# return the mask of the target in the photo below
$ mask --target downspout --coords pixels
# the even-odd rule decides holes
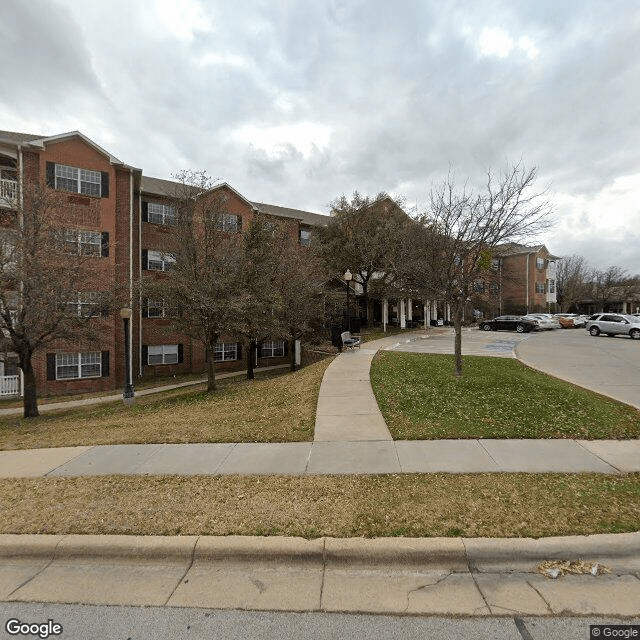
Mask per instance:
[[[23,211],[23,182],[24,176],[22,146],[18,144],[17,148],[18,156],[18,219],[21,230],[24,222]],[[24,397],[24,370],[19,366],[19,397]],[[22,304],[22,293],[24,285],[23,281],[20,279],[20,304]]]
[[[526,256],[526,314],[530,313],[529,312],[529,259],[530,253],[527,253]]]
[[[133,185],[133,172],[130,167],[130,195],[129,218],[129,308],[133,309],[133,194],[134,190]],[[133,354],[133,327],[130,328],[128,339],[129,343],[129,354]],[[129,382],[133,382],[133,358],[129,357]]]
[[[138,201],[138,240],[139,284],[138,290],[139,300],[139,376],[142,377],[144,365],[142,361],[142,287],[141,289],[142,275],[141,244],[142,244],[142,203],[141,192]]]

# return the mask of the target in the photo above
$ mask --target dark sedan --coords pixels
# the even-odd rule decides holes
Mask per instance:
[[[537,321],[529,317],[526,318],[521,316],[503,315],[490,320],[482,321],[479,325],[479,329],[486,331],[509,330],[521,333],[529,332],[540,327]]]

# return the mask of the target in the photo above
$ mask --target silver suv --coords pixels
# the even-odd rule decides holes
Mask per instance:
[[[640,339],[640,319],[630,316],[600,313],[591,316],[587,322],[585,328],[593,336],[597,336],[601,334],[612,336],[619,334],[629,335],[633,339]]]

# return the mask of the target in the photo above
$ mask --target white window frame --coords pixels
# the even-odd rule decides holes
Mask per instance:
[[[484,293],[485,291],[485,285],[484,281],[480,280],[478,280],[473,283],[473,289],[474,293]]]
[[[99,306],[99,292],[90,291],[92,292],[78,292],[76,297],[68,303],[70,310],[79,317],[95,317],[101,315],[101,310]]]
[[[175,256],[170,253],[152,250],[148,250],[147,255],[147,270],[164,271],[168,271],[176,261]],[[151,265],[153,260],[153,266]]]
[[[55,164],[55,188],[91,196],[101,197],[101,191],[102,179],[101,172],[73,167],[67,165]]]
[[[538,294],[542,294],[546,293],[546,290],[545,283],[541,283],[537,282],[535,284],[535,293]]]
[[[67,246],[82,255],[100,257],[102,253],[102,233],[99,231],[92,231],[77,229],[64,229],[64,241]]]
[[[545,268],[545,259],[543,258],[538,258],[540,257],[536,258],[536,268],[541,270]]]
[[[177,316],[177,310],[173,307],[168,307],[164,299],[147,299],[147,318],[168,318]],[[154,312],[152,315],[152,308]]]
[[[100,351],[95,352],[69,352],[56,354],[56,380],[65,380],[95,378],[101,377],[102,373],[102,355]]]
[[[168,225],[172,226],[175,225],[175,207],[161,203],[147,202],[147,221],[155,224]]]
[[[217,342],[215,346],[215,351],[214,356],[215,362],[219,362],[230,361],[238,360],[237,347],[237,343],[225,343]]]
[[[262,343],[261,350],[261,357],[265,358],[276,357],[284,357],[284,351],[285,345],[284,341],[266,341]]]
[[[307,229],[300,229],[300,245],[303,246],[310,246],[311,244],[311,230]]]
[[[177,343],[172,345],[149,345],[147,348],[147,365],[155,365],[178,364],[179,347]],[[154,361],[151,360],[153,356]]]
[[[236,214],[225,213],[220,215],[220,218],[215,226],[220,230],[228,232],[239,232],[241,229],[241,216]]]

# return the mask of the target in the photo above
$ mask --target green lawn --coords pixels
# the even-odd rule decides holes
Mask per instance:
[[[394,439],[515,438],[554,438],[621,439],[640,437],[640,411],[532,370],[513,359],[470,356],[464,356],[464,377],[455,380],[453,356],[388,352],[379,352],[374,359],[371,370],[371,381],[378,403]]]

